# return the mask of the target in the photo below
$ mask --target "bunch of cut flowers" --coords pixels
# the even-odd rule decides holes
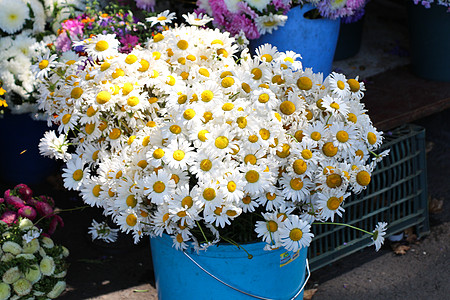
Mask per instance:
[[[105,5],[96,0],[88,2],[85,12],[81,15],[76,15],[63,21],[61,25],[62,27],[58,34],[55,44],[57,50],[63,52],[74,50],[78,52],[82,51],[82,47],[73,49],[72,44],[99,34],[115,34],[120,43],[119,51],[123,53],[129,53],[135,46],[143,44],[147,39],[152,37],[153,31],[149,30],[145,23],[145,19],[156,14],[142,9],[137,9],[135,5],[131,5],[135,2],[126,3],[115,1],[110,1]]]
[[[0,220],[0,300],[13,299],[53,299],[58,297],[66,288],[65,278],[67,271],[66,257],[70,254],[66,247],[59,245],[55,245],[52,239],[41,234],[42,229],[33,226],[33,222],[26,218],[20,218],[10,225]]]
[[[33,66],[37,58],[42,57],[47,58],[47,63],[51,63],[50,48],[56,37],[59,22],[66,17],[72,10],[80,10],[83,6],[81,0],[57,0],[53,1],[35,0],[28,1],[22,0],[13,1],[1,0],[0,5],[0,81],[3,89],[7,91],[5,97],[6,103],[2,104],[7,107],[14,113],[31,113],[33,117],[37,111],[36,98],[36,83],[33,71],[45,67],[44,65]]]
[[[256,39],[267,33],[270,34],[285,24],[288,18],[287,13],[293,8],[299,5],[310,4],[315,8],[310,12],[308,12],[308,17],[313,19],[322,18],[334,19],[348,17],[363,12],[362,8],[365,6],[365,0],[346,1],[324,0],[265,0],[261,1],[257,0],[197,0],[198,13],[205,13],[214,18],[213,25],[222,30],[230,32],[234,36],[238,36],[242,39],[244,37],[249,40]]]
[[[430,8],[432,4],[433,5],[436,5],[443,6],[447,8],[447,12],[450,12],[450,0],[413,0],[414,4],[417,5],[422,5],[426,8]]]
[[[36,225],[42,232],[42,236],[50,237],[56,230],[60,226],[64,226],[64,222],[60,216],[55,213],[55,203],[52,197],[43,195],[37,196],[33,196],[33,191],[25,184],[18,184],[13,189],[9,189],[4,192],[4,197],[0,199],[0,220],[9,225],[16,223],[21,218],[26,218],[32,221],[37,222]]]
[[[125,232],[133,234],[136,243],[145,235],[156,236],[171,235],[176,249],[186,249],[191,241],[198,250],[223,241],[242,243],[263,240],[267,249],[282,247],[294,251],[309,245],[313,236],[311,224],[333,221],[344,213],[342,205],[351,194],[362,192],[370,182],[372,172],[385,153],[375,154],[382,143],[382,133],[374,127],[361,100],[365,90],[364,83],[355,78],[346,78],[343,74],[333,73],[326,78],[302,67],[298,53],[282,52],[267,44],[258,48],[253,58],[245,49],[239,56],[235,39],[217,29],[181,24],[155,35],[143,48],[137,47],[127,54],[119,52],[120,43],[113,35],[101,34],[79,43],[87,54],[78,58],[73,64],[57,64],[49,70],[49,78],[40,85],[40,107],[47,112],[59,132],[49,131],[40,143],[42,154],[67,161],[62,174],[66,189],[78,191],[86,204],[99,207]],[[386,224],[382,222],[370,233],[377,249],[382,245]],[[198,24],[198,14],[191,24]],[[184,19],[192,20],[191,14]]]

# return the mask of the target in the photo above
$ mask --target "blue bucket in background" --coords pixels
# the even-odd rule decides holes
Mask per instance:
[[[288,19],[283,27],[280,27],[271,34],[267,33],[256,39],[250,41],[249,49],[252,54],[254,54],[255,49],[261,45],[268,43],[278,48],[280,52],[293,51],[302,56],[301,62],[304,68],[312,68],[315,73],[321,72],[325,77],[329,75],[332,69],[332,65],[339,35],[340,19],[333,20],[324,18],[318,19],[308,19],[303,15],[315,8],[310,4],[305,4],[302,6],[296,6],[287,13]]]
[[[186,249],[186,254],[172,247],[173,241],[167,234],[160,237],[150,238],[152,259],[159,300],[200,299],[204,300],[211,299],[217,300],[244,299],[248,300],[255,299],[252,295],[272,299],[290,299],[297,295],[296,299],[303,299],[303,292],[302,288],[305,281],[306,260],[307,248],[302,248],[298,253],[288,252],[284,248],[271,251],[263,250],[265,243],[261,242],[241,245],[254,257],[249,259],[247,253],[233,245],[225,244],[210,247],[205,251],[195,252],[192,247]]]

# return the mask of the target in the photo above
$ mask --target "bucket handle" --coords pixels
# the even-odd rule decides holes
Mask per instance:
[[[247,292],[241,290],[225,282],[205,269],[189,255],[184,251],[183,250],[184,255],[188,257],[194,264],[207,274],[216,280],[225,285],[239,292],[252,297],[255,298],[265,300],[273,300],[275,299],[267,298],[251,294]],[[309,280],[311,274],[309,266],[309,262],[307,258],[306,259],[306,267],[308,274],[302,286],[299,290],[290,300],[295,300],[304,289],[308,280]]]

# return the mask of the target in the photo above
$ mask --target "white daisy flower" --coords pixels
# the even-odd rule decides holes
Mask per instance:
[[[100,34],[92,38],[82,41],[78,42],[74,42],[74,46],[84,46],[87,53],[90,56],[95,60],[103,60],[118,53],[117,50],[120,43],[116,38],[116,34],[108,34],[104,35]]]
[[[172,23],[172,20],[176,18],[176,16],[175,12],[170,13],[170,11],[168,10],[166,10],[153,17],[146,18],[146,21],[151,22],[151,25],[149,26],[153,27],[155,25],[159,24],[162,26],[166,26],[164,25]]]
[[[376,251],[378,251],[381,247],[384,242],[384,237],[386,233],[387,228],[386,228],[388,224],[385,222],[378,222],[373,232],[373,236],[371,237],[376,248]]]
[[[88,227],[89,231],[88,232],[91,236],[93,240],[98,239],[107,242],[107,243],[114,242],[117,240],[118,234],[119,229],[114,229],[109,226],[106,222],[107,221],[103,221],[100,223],[93,219],[90,227]]]
[[[166,148],[166,156],[165,154],[163,160],[171,169],[179,169],[183,170],[188,168],[188,165],[190,165],[194,162],[192,160],[195,154],[194,148],[190,146],[189,142],[185,140],[173,140]]]
[[[76,156],[72,156],[72,158],[67,162],[66,167],[62,169],[63,173],[62,175],[64,183],[64,187],[70,190],[78,190],[83,186],[84,182],[89,175],[89,170],[84,168],[84,163],[82,159]]]
[[[174,181],[171,179],[171,175],[166,172],[168,171],[164,170],[158,170],[158,172],[154,172],[144,179],[147,189],[146,193],[149,197],[152,203],[159,205],[162,203],[170,200],[176,186]]]
[[[39,79],[46,78],[48,75],[48,71],[56,66],[56,64],[55,59],[56,61],[58,55],[54,54],[50,56],[50,51],[45,54],[37,57],[37,61],[36,64],[32,65],[31,70],[35,75],[37,79]]]
[[[280,228],[280,237],[282,246],[286,248],[289,251],[295,252],[300,249],[304,247],[308,247],[314,235],[310,231],[310,225],[306,222],[302,220],[296,215],[292,215],[291,218],[284,220],[284,227]]]
[[[276,213],[278,212],[274,212],[270,213],[262,213],[263,218],[264,216],[265,221],[256,221],[255,231],[257,234],[258,238],[262,238],[263,241],[271,245],[275,245],[280,243],[280,230],[284,225],[283,221],[283,216]]]
[[[336,95],[341,98],[344,98],[350,94],[350,87],[345,76],[345,75],[339,73],[333,72],[324,80],[328,80],[331,91]]]
[[[317,193],[317,198],[318,196],[317,202],[316,209],[319,210],[319,214],[318,218],[325,221],[329,219],[333,222],[336,213],[341,218],[344,211],[341,205],[346,197],[350,195],[349,193],[345,193],[345,191],[336,190],[330,191],[332,190],[327,190]]]
[[[66,161],[72,157],[68,152],[68,147],[69,143],[66,139],[66,135],[62,134],[57,137],[55,131],[51,130],[44,133],[44,137],[40,141],[39,146],[39,150],[41,155],[56,159],[60,159]]]
[[[205,14],[193,12],[193,13],[184,14],[182,15],[183,17],[189,25],[196,26],[203,26],[212,21],[214,19]]]
[[[284,173],[279,181],[283,188],[282,190],[283,196],[290,199],[294,202],[304,202],[310,194],[311,190],[314,185],[308,177],[304,176],[296,176],[292,177],[285,173]]]

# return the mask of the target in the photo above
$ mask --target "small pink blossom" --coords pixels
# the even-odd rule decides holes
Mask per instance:
[[[14,189],[18,194],[22,200],[23,199],[25,201],[29,200],[32,197],[33,193],[31,189],[25,184],[22,183],[15,186]]]
[[[25,206],[25,202],[20,198],[11,194],[11,190],[9,189],[7,190],[6,190],[4,194],[4,198],[7,204],[14,206],[17,209],[19,209]]]
[[[5,211],[0,218],[0,220],[4,222],[9,225],[13,224],[17,219],[17,213],[13,211]]]
[[[31,220],[32,222],[36,217],[36,212],[34,208],[30,206],[25,206],[21,208],[20,208],[18,212],[19,216],[27,218]]]
[[[44,217],[48,217],[52,215],[53,213],[53,208],[48,203],[44,202],[38,202],[36,205],[36,209],[39,215],[43,216]]]

